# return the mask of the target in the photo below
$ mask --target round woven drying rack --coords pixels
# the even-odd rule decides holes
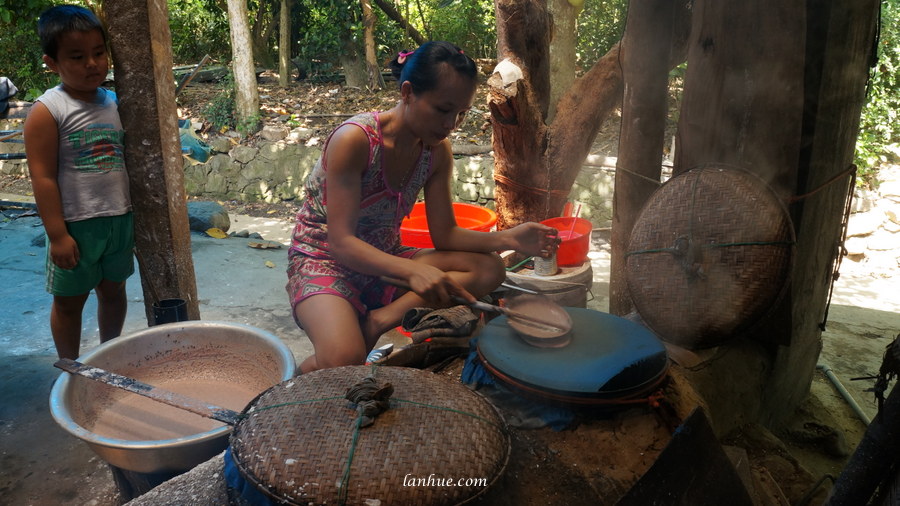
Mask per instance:
[[[650,197],[636,220],[626,255],[626,281],[632,300],[643,321],[664,340],[691,349],[714,347],[745,332],[759,322],[776,304],[787,289],[795,244],[793,225],[785,205],[763,181],[745,170],[733,167],[705,166],[683,173],[669,180]]]
[[[249,404],[231,436],[231,455],[240,475],[273,502],[281,504],[370,504],[439,505],[464,503],[484,492],[504,471],[509,457],[510,441],[504,422],[493,405],[458,382],[426,371],[402,367],[346,366],[305,374],[270,388]],[[392,387],[388,409],[376,415],[369,426],[346,396],[348,389],[370,381],[379,390]]]

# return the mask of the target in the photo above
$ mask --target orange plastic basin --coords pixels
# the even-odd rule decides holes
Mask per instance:
[[[582,218],[568,217],[557,217],[548,219],[540,222],[557,229],[562,240],[557,253],[557,265],[562,266],[579,266],[586,260],[590,245],[590,237],[592,229],[591,221]]]
[[[424,202],[416,202],[409,216],[402,221],[400,229],[401,235],[401,244],[408,246],[422,248],[434,248],[427,222]],[[452,203],[453,211],[458,226],[472,230],[488,232],[495,226],[497,219],[496,213],[488,208],[466,203]]]

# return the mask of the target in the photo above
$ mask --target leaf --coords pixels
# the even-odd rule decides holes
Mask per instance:
[[[282,244],[274,241],[251,241],[247,243],[248,247],[256,249],[280,249],[282,246]]]
[[[225,232],[218,228],[213,227],[206,230],[206,234],[211,237],[219,239],[223,239],[229,237]]]
[[[266,267],[270,268],[274,268],[275,266],[276,265],[272,262],[267,260],[264,264],[265,264]]]

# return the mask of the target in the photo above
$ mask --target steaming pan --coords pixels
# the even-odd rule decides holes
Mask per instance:
[[[573,322],[568,346],[553,348],[538,348],[523,341],[511,327],[505,317],[498,317],[487,324],[478,338],[478,354],[486,369],[497,379],[519,389],[543,398],[565,402],[590,404],[599,400],[631,397],[655,388],[665,376],[668,366],[668,355],[662,342],[647,328],[621,317],[588,309],[564,308]]]
[[[571,342],[572,319],[563,307],[558,305],[547,297],[539,294],[518,294],[507,299],[506,303],[508,308],[520,314],[526,314],[537,316],[543,320],[554,322],[555,328],[537,325],[533,325],[527,320],[519,318],[507,318],[507,323],[516,333],[523,340],[530,345],[543,348],[554,348],[566,346]]]

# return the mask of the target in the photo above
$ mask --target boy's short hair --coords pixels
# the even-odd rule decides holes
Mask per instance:
[[[98,28],[106,42],[106,35],[102,25],[98,18],[89,10],[83,7],[71,5],[59,5],[47,9],[40,15],[37,27],[43,53],[51,58],[56,59],[58,50],[58,40],[62,34],[74,31],[88,32]]]

